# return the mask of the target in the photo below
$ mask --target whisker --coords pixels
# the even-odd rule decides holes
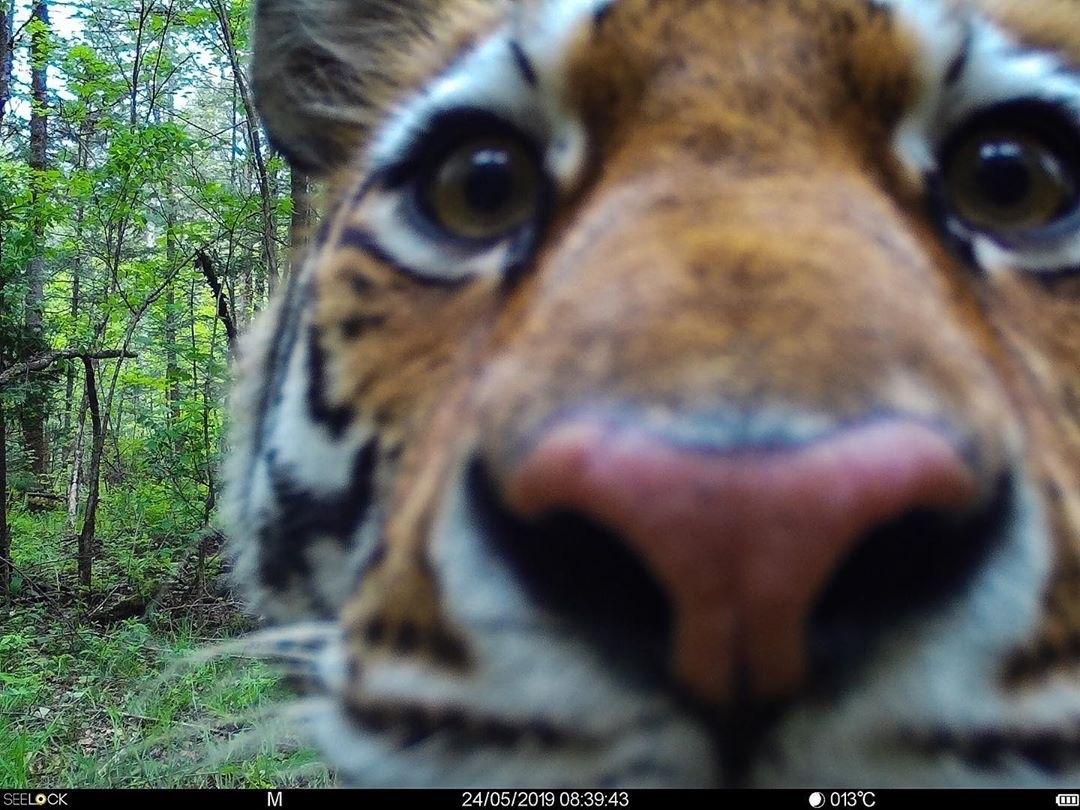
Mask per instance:
[[[314,661],[329,645],[340,637],[340,629],[332,622],[313,622],[260,630],[243,637],[207,646],[184,656],[182,663],[188,665],[197,665],[224,658],[232,658],[260,660],[279,664],[296,663],[304,664]]]

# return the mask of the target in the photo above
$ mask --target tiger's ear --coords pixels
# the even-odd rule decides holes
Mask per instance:
[[[345,161],[369,128],[376,106],[372,100],[394,88],[393,77],[386,75],[387,56],[411,39],[424,36],[433,17],[441,11],[447,0],[257,0],[254,16],[252,78],[256,104],[271,142],[292,164],[312,174],[323,174]]]

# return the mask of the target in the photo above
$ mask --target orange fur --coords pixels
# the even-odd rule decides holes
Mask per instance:
[[[1020,435],[1047,491],[1061,574],[1048,605],[1072,618],[1075,609],[1080,422],[1076,360],[1080,353],[1076,284],[1047,292],[1034,282],[987,286],[945,251],[921,211],[921,199],[887,157],[888,133],[914,89],[910,45],[885,16],[856,0],[745,4],[622,0],[599,32],[578,42],[570,61],[572,105],[586,111],[595,146],[593,183],[558,218],[529,278],[505,299],[494,283],[479,281],[463,292],[418,287],[358,252],[326,256],[318,262],[318,315],[332,364],[333,398],[384,425],[403,442],[412,464],[393,490],[409,494],[426,465],[442,463],[427,435],[432,425],[473,423],[495,465],[510,463],[521,444],[552,415],[592,398],[629,399],[671,414],[723,405],[749,409],[777,404],[833,415],[838,422],[875,408],[959,422],[989,467],[1003,459],[1006,439]],[[1017,30],[1077,51],[1080,33],[1067,1],[1015,10],[1015,3],[986,4]],[[470,2],[448,19],[455,22],[395,60],[413,71],[402,84],[412,86],[458,50],[477,10]],[[386,324],[355,341],[341,335],[340,324],[353,315],[375,311]],[[444,392],[463,383],[476,388],[467,406]],[[354,275],[370,276],[373,292],[356,293]],[[441,498],[439,487],[426,487],[418,497]],[[352,168],[336,185],[350,187]]]
[[[951,428],[987,494],[1018,458],[1031,476],[1047,521],[1053,560],[1039,635],[1001,662],[1002,682],[1010,688],[1076,672],[1080,657],[1080,277],[1049,280],[1022,273],[980,273],[949,250],[926,209],[924,183],[899,164],[892,133],[922,91],[916,43],[893,14],[863,0],[768,0],[757,2],[618,0],[601,19],[581,28],[564,59],[567,80],[563,104],[583,119],[590,146],[583,183],[557,201],[551,225],[523,277],[511,286],[487,276],[457,285],[424,284],[362,249],[339,244],[340,236],[369,217],[357,187],[369,170],[365,149],[380,122],[453,63],[462,51],[512,18],[514,3],[476,0],[410,0],[387,42],[338,52],[333,75],[364,94],[364,107],[319,133],[335,142],[328,154],[328,218],[305,267],[318,344],[326,359],[326,399],[356,422],[375,425],[382,449],[396,455],[392,471],[379,471],[376,500],[385,505],[381,554],[341,614],[351,652],[361,663],[417,636],[440,658],[466,665],[468,644],[443,613],[429,542],[456,467],[469,452],[483,458],[497,479],[508,474],[551,422],[593,404],[629,404],[658,423],[716,411],[816,414],[836,428],[882,412]],[[1080,63],[1080,1],[969,0],[1014,37]],[[255,68],[270,110],[288,119],[270,129],[286,142],[320,123],[302,110],[288,117],[273,83],[289,80],[289,62],[274,52]],[[372,69],[363,48],[383,60]],[[303,86],[283,95],[303,98]]]

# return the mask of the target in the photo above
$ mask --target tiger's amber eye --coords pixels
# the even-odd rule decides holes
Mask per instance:
[[[1005,129],[985,129],[968,134],[951,152],[944,173],[953,210],[974,228],[991,232],[1014,233],[1034,230],[1051,224],[1076,206],[1080,185],[1076,165],[1071,165],[1067,155],[1033,134]]]
[[[536,217],[540,206],[543,185],[541,169],[534,154],[522,144],[505,137],[489,137],[472,141],[453,151],[436,170],[422,191],[427,208],[437,224],[452,235],[466,239],[489,240],[510,234]]]

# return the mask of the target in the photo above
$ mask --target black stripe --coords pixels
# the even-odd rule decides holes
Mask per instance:
[[[350,285],[359,296],[364,297],[374,289],[375,283],[371,278],[353,268],[345,268],[340,271],[339,278]]]
[[[354,205],[362,202],[372,187],[379,179],[379,173],[376,174],[364,180],[357,188],[352,197],[352,202]]]
[[[305,304],[310,294],[309,284],[300,282],[302,271],[290,275],[282,303],[277,327],[274,331],[262,370],[263,385],[256,407],[254,418],[252,457],[258,457],[267,443],[267,420],[269,408],[279,402],[289,360],[298,339],[300,321]],[[250,500],[252,476],[245,476],[243,485],[244,489],[242,500],[245,509]],[[244,518],[249,517],[245,511]]]
[[[382,260],[389,260],[388,256],[376,243],[373,236],[368,232],[356,226],[346,226],[339,235],[337,241],[337,246],[352,248],[372,255],[376,258]]]
[[[320,250],[326,245],[330,238],[333,226],[336,220],[343,203],[339,200],[331,204],[330,208],[322,219],[316,233],[314,240],[310,249],[311,254]]]
[[[1067,63],[1056,66],[1050,73],[1051,76],[1058,77],[1073,81],[1080,81],[1080,71],[1073,65]]]
[[[1025,59],[1029,58],[1034,54],[1042,52],[1038,48],[1023,42],[1005,44],[995,50],[995,55],[1011,60]]]
[[[519,42],[513,39],[510,43],[510,47],[515,63],[525,82],[530,86],[534,88],[539,85],[539,81],[537,73],[534,66],[527,55],[524,51]]]
[[[513,291],[533,266],[532,260],[542,229],[531,227],[525,229],[515,237],[508,250],[508,262],[503,271],[500,283],[500,288],[504,295]]]
[[[977,272],[983,272],[975,258],[971,234],[966,227],[953,227],[960,225],[952,214],[944,181],[939,173],[935,172],[923,178],[926,186],[925,205],[930,219],[936,227],[941,238],[949,249],[963,262]]]
[[[387,318],[383,315],[369,314],[367,315],[359,314],[348,317],[341,322],[340,327],[343,334],[347,339],[356,339],[366,332],[372,329],[376,329],[384,325]]]
[[[880,0],[867,0],[867,8],[870,18],[874,19],[879,16],[884,16],[888,22],[892,20],[892,6]]]
[[[592,17],[592,22],[595,35],[600,33],[614,6],[614,0],[608,0],[594,10]]]
[[[333,537],[343,548],[349,545],[357,530],[365,520],[372,502],[374,474],[377,462],[378,444],[374,438],[359,449],[352,462],[347,486],[338,493],[328,496],[313,493],[292,477],[287,466],[268,458],[268,466],[275,507],[275,518],[264,522],[259,534],[260,554],[259,561],[260,577],[264,584],[278,590],[285,590],[293,580],[301,578],[309,595],[316,604],[322,601],[310,580],[312,571],[305,552],[312,544],[325,537]]]
[[[334,439],[340,439],[353,420],[354,415],[350,407],[330,405],[326,397],[325,353],[320,344],[318,329],[311,325],[308,336],[308,371],[309,383],[307,392],[308,408],[310,415],[316,423],[326,426]]]
[[[963,40],[959,51],[953,58],[944,76],[945,87],[952,87],[962,76],[970,57],[974,36],[974,26],[970,20],[966,20],[964,24],[964,31]]]
[[[1076,287],[1076,283],[1080,278],[1080,265],[1072,267],[1064,267],[1060,269],[1050,271],[1046,270],[1036,271],[1028,270],[1024,272],[1047,291],[1056,294],[1073,292],[1074,294],[1080,290]]]
[[[500,286],[504,294],[509,294],[532,267],[537,248],[546,235],[553,216],[555,204],[555,192],[550,184],[546,184],[539,200],[534,224],[524,228],[515,236],[509,246],[506,265],[503,270]]]
[[[936,733],[925,739],[914,741],[916,745],[927,753],[937,757],[950,756],[984,770],[1000,770],[1007,764],[1024,763],[1050,775],[1062,775],[1080,759],[1080,739],[1069,730],[1076,727],[1076,718],[1062,717],[1054,728],[1008,728],[997,730],[977,731],[969,733],[945,731]]]
[[[313,253],[320,250],[327,244],[332,228],[333,219],[327,218],[320,223],[310,248]]]

